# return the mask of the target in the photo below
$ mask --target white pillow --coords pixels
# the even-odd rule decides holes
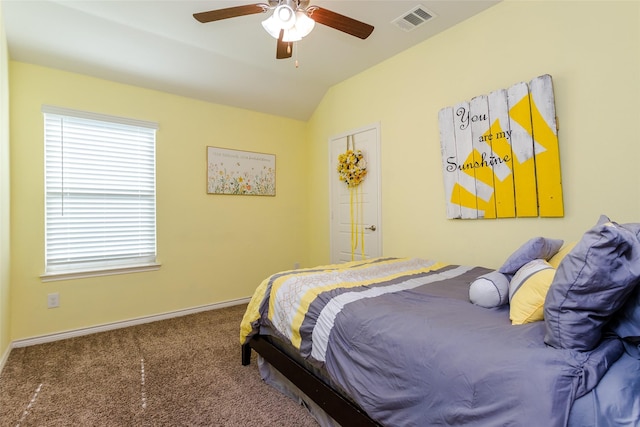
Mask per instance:
[[[509,301],[509,280],[507,276],[497,271],[494,271],[478,277],[471,284],[469,290],[469,297],[471,302],[477,305],[487,308],[499,307],[505,304]]]

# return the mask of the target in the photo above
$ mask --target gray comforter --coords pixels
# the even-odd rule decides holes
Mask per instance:
[[[470,304],[468,297],[469,282],[490,270],[478,267],[446,266],[432,270],[432,266],[419,269],[413,266],[406,275],[396,273],[364,283],[359,269],[357,287],[350,281],[328,287],[325,279],[318,285],[323,289],[309,293],[308,284],[299,287],[305,296],[299,298],[305,310],[287,316],[300,318],[299,339],[293,334],[303,356],[316,364],[324,366],[332,379],[374,419],[386,426],[566,426],[574,400],[590,391],[624,351],[619,339],[607,339],[591,352],[580,352],[550,348],[544,344],[544,321],[512,327],[507,307],[488,309]],[[277,315],[268,311],[276,310],[279,304],[269,300],[278,294],[269,290],[276,277],[265,283],[267,288],[260,305],[260,316],[250,326],[255,332],[262,323],[280,329],[284,338],[291,339],[290,331],[282,330]],[[312,274],[305,270],[287,273],[293,278],[298,274]]]

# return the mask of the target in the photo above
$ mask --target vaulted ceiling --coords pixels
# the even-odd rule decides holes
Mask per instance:
[[[270,15],[263,13],[232,18],[203,24],[193,18],[193,13],[253,3],[248,1],[186,0],[83,0],[2,0],[10,59],[83,74],[208,101],[306,121],[330,87],[431,37],[496,4],[500,0],[332,1],[312,0],[312,4],[375,26],[372,36],[362,40],[319,23],[308,36],[295,44],[291,59],[276,59],[276,41],[262,27],[261,22]],[[415,27],[405,19],[418,6],[432,15]],[[392,22],[400,17],[400,26]]]

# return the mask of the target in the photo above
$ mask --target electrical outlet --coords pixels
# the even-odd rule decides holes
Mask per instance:
[[[294,269],[296,270],[300,268],[300,264],[297,262],[295,262],[294,265]]]
[[[55,308],[59,307],[59,293],[52,293],[48,294],[47,299],[48,308]]]

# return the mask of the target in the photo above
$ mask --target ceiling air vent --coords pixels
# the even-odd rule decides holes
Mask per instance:
[[[429,11],[421,5],[420,5],[413,8],[413,9],[399,17],[391,22],[403,30],[408,32],[413,30],[419,26],[423,24],[429,20],[435,17],[435,14]]]

